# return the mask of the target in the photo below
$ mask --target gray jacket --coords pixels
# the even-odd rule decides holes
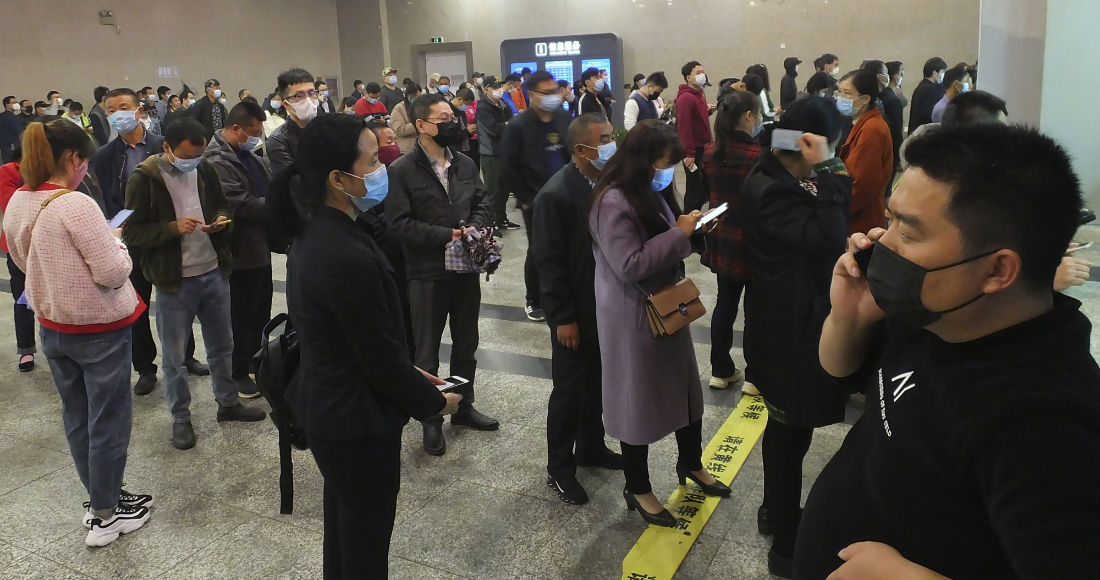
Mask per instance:
[[[239,270],[265,267],[271,263],[267,234],[267,222],[268,216],[265,192],[270,181],[270,170],[266,160],[249,152],[243,153],[253,160],[265,183],[258,184],[246,168],[236,150],[226,142],[221,130],[217,130],[210,141],[203,157],[214,167],[231,210],[235,226],[231,232],[230,247],[234,257],[233,270]]]

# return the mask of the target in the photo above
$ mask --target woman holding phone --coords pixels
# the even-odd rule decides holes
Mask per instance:
[[[288,393],[324,479],[324,578],[387,578],[388,550],[395,517],[400,480],[400,435],[410,416],[421,418],[456,412],[461,395],[439,392],[443,381],[414,367],[408,352],[401,304],[392,266],[359,215],[382,202],[388,190],[387,170],[378,157],[378,141],[366,121],[355,115],[324,115],[304,128],[295,163],[275,177],[271,189],[275,218],[289,224],[294,240],[288,258],[288,313],[298,334],[301,356],[298,380]],[[291,204],[289,182],[292,176],[300,176],[300,186]],[[306,208],[307,215],[299,215],[293,207]]]
[[[710,495],[729,495],[730,490],[703,467],[701,460],[702,394],[692,338],[687,327],[661,339],[653,337],[645,311],[646,293],[655,293],[678,282],[684,275],[683,260],[693,252],[691,239],[703,213],[697,210],[681,216],[672,183],[674,167],[685,155],[675,128],[650,118],[637,124],[627,135],[617,153],[606,164],[593,191],[594,200],[588,223],[594,245],[598,335],[601,352],[604,421],[607,433],[621,441],[626,486],[623,493],[628,509],[637,510],[647,523],[671,527],[678,523],[653,493],[648,474],[648,446],[675,431],[679,451],[676,469],[682,485],[689,478]]]
[[[846,392],[821,367],[817,354],[819,334],[829,310],[829,291],[833,266],[846,249],[852,182],[842,161],[831,156],[840,135],[841,117],[831,99],[795,99],[782,116],[773,135],[773,145],[792,130],[798,137],[794,144],[764,151],[742,185],[740,207],[750,268],[745,301],[745,354],[748,380],[753,382],[764,398],[770,414],[762,442],[764,477],[764,499],[757,518],[760,533],[775,536],[767,558],[771,574],[789,579],[795,539],[801,511],[802,462],[810,444],[814,428],[843,420]]]

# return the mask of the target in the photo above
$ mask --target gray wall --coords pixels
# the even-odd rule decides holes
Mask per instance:
[[[343,80],[342,86],[345,97],[355,90],[351,83],[357,79],[368,83],[372,81],[381,82],[381,69],[388,64],[383,59],[382,24],[378,0],[336,0],[337,16],[337,24]],[[406,44],[405,51],[409,50]]]
[[[55,89],[91,108],[93,88],[100,84],[114,88],[167,85],[177,92],[184,81],[201,94],[203,81],[211,77],[219,79],[231,105],[236,103],[239,88],[248,88],[261,99],[274,87],[277,73],[291,66],[302,66],[316,75],[340,75],[340,51],[337,37],[335,0],[191,0],[180,2],[121,0],[67,0],[63,3],[0,1],[0,39],[4,39],[0,92],[34,100],[44,99],[46,91]],[[112,9],[121,30],[98,23],[98,11]],[[178,66],[180,79],[157,78],[157,67]]]
[[[487,0],[441,1],[429,0],[386,0],[390,52],[396,66],[406,72],[410,67],[408,45],[428,42],[429,37],[444,36],[446,41],[473,41],[474,67],[487,72],[500,73],[499,45],[503,39],[610,32],[622,36],[626,74],[665,70],[674,86],[682,80],[678,70],[691,59],[702,61],[712,80],[743,74],[748,65],[760,62],[768,66],[774,91],[778,92],[784,57],[795,55],[803,59],[799,80],[802,85],[812,71],[812,60],[824,52],[838,54],[844,71],[857,67],[864,58],[903,61],[907,71],[903,88],[910,92],[919,80],[923,63],[929,56],[941,56],[951,64],[960,61],[975,62],[978,52],[979,0],[923,0],[915,5],[883,0],[785,0],[756,0],[754,6],[747,0],[601,0],[557,0],[550,2]]]

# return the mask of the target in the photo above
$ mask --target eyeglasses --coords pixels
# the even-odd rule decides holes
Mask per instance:
[[[293,95],[288,96],[285,100],[292,103],[301,101],[307,98],[316,98],[319,94],[319,92],[315,90],[311,90],[307,92],[299,92]]]
[[[532,93],[540,95],[552,95],[559,92],[556,90],[545,92],[532,89],[529,89],[528,93]]]
[[[429,123],[430,122],[434,124],[455,122],[453,121],[455,120],[454,116],[448,116],[434,119],[430,118],[426,119]]]

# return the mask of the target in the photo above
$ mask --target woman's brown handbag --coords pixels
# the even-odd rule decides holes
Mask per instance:
[[[706,313],[706,309],[700,300],[700,292],[691,279],[685,277],[675,284],[652,294],[643,292],[646,296],[645,305],[648,321],[653,335],[657,338],[672,335]]]

